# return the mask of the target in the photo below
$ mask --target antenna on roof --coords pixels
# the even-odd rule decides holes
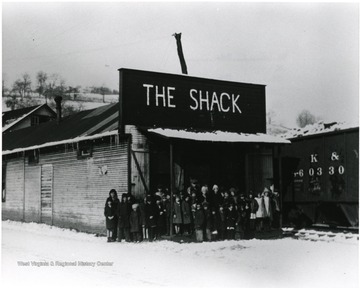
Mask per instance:
[[[174,36],[176,40],[177,45],[177,49],[180,62],[183,75],[184,74],[188,74],[187,69],[187,68],[183,52],[182,48],[181,39],[181,34],[183,33],[175,33],[171,36]]]

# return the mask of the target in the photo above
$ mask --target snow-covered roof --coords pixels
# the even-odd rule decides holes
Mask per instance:
[[[97,134],[88,136],[81,136],[69,139],[58,141],[43,143],[43,144],[26,147],[20,147],[12,150],[8,150],[2,151],[3,156],[4,155],[31,150],[60,145],[74,143],[80,142],[81,141],[98,139],[104,137],[108,136],[117,135],[118,131],[116,130],[112,130],[114,131],[109,131],[102,133]]]
[[[36,126],[32,126],[17,130],[12,131],[7,133],[3,133],[2,142],[3,155],[41,148],[54,146],[62,144],[75,143],[81,141],[105,137],[106,136],[114,135],[118,133],[118,110],[117,103],[107,105],[95,109],[83,111],[63,118],[60,123],[53,121],[46,122]]]
[[[7,130],[23,120],[24,119],[38,110],[46,104],[42,104],[42,105],[35,106],[33,110],[32,108],[29,113],[25,110],[27,109],[18,109],[26,111],[27,113],[26,113],[17,118],[7,120],[6,123],[3,123],[4,127],[3,125],[2,132],[8,131]],[[3,118],[6,113],[10,114],[14,111],[3,112]],[[3,120],[4,122],[4,119]]]
[[[343,122],[339,122],[325,123],[322,121],[316,122],[318,123],[308,125],[303,128],[294,128],[290,130],[283,134],[279,135],[281,138],[290,139],[312,135],[314,135],[331,132],[344,130],[354,128],[358,128],[359,126],[358,124],[354,124]]]
[[[198,132],[183,130],[170,129],[156,128],[148,129],[148,132],[154,133],[165,137],[192,140],[199,141],[222,142],[237,142],[260,143],[275,143],[288,144],[291,142],[283,138],[261,133],[252,134],[246,133],[240,133],[219,131],[207,132]]]

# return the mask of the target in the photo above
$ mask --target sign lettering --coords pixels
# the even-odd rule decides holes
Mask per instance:
[[[218,130],[247,133],[266,133],[265,89],[264,85],[241,83],[185,76],[126,69],[120,69],[120,98],[121,120],[124,125],[128,124],[146,127],[177,128],[212,131]]]

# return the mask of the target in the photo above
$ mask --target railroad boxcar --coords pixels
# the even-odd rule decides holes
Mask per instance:
[[[281,160],[283,215],[283,225],[291,224],[300,227],[311,225],[315,226],[346,227],[358,228],[359,218],[359,127],[349,127],[336,123],[325,124],[321,123],[300,129],[294,134],[285,136],[292,144],[281,147]]]

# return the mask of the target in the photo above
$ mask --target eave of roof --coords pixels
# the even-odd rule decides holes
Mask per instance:
[[[157,128],[148,129],[148,132],[153,133],[169,138],[174,138],[181,139],[198,141],[215,142],[222,142],[245,143],[262,143],[285,144],[290,144],[290,141],[282,138],[266,134],[260,133],[251,134],[249,133],[240,133],[220,131],[204,132],[199,132],[183,130],[169,129]]]

